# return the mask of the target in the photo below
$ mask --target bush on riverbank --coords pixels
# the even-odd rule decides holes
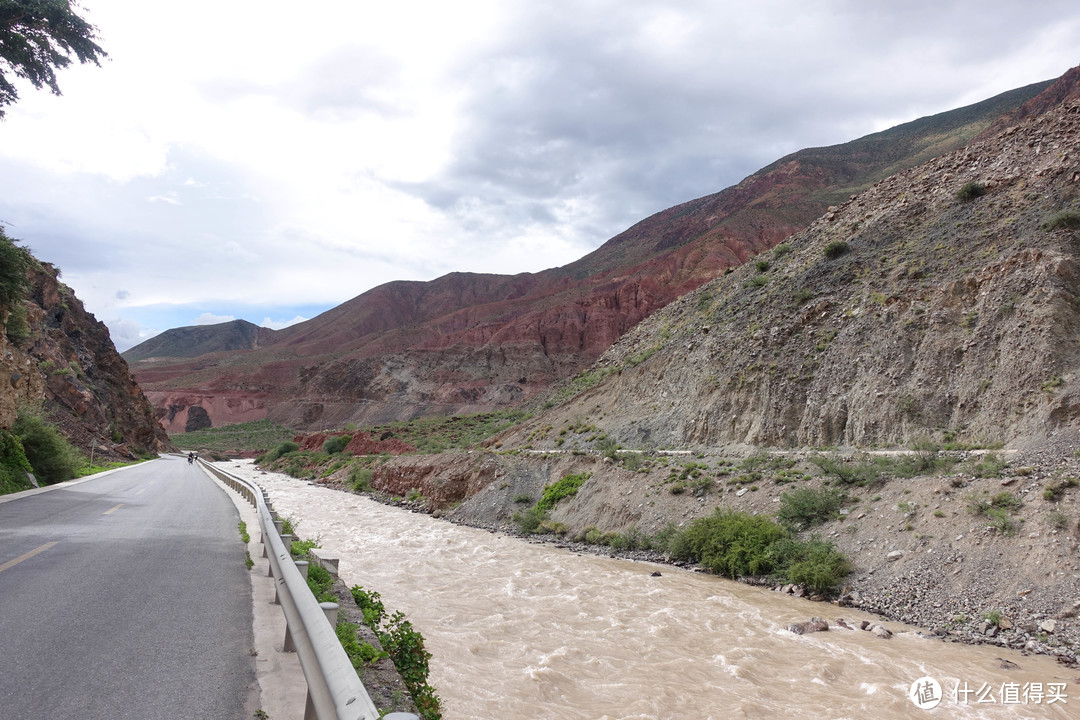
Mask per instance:
[[[383,650],[387,652],[405,683],[421,716],[426,720],[438,720],[442,717],[439,697],[428,683],[430,653],[425,649],[423,637],[399,611],[387,616],[385,607],[378,592],[365,590],[357,584],[350,589],[353,598],[363,615],[364,624],[377,634]]]
[[[815,538],[806,541],[798,539],[787,529],[767,517],[718,508],[714,514],[696,519],[686,528],[671,534],[667,550],[673,559],[697,562],[717,574],[734,579],[747,576],[769,576],[779,581],[801,584],[819,593],[832,591],[851,570],[850,565],[832,543]]]

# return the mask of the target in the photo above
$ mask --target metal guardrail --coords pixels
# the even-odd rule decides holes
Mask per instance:
[[[287,623],[286,648],[295,647],[308,687],[308,693],[304,720],[377,720],[379,714],[340,643],[328,614],[336,618],[338,606],[333,603],[317,603],[280,534],[281,522],[271,508],[264,491],[255,484],[224,471],[200,459],[201,466],[246,498],[257,510],[264,547]]]

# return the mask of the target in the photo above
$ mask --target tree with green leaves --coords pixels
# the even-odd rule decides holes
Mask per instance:
[[[93,63],[100,66],[100,60],[107,57],[107,53],[96,43],[97,29],[76,13],[77,4],[66,0],[0,0],[0,118],[4,117],[4,107],[17,101],[18,93],[9,74],[26,79],[39,89],[47,86],[53,94],[60,95],[55,70],[69,66],[73,56],[81,63]]]
[[[26,275],[30,260],[29,253],[7,236],[2,227],[0,227],[0,318],[4,311],[12,309],[15,305],[23,300],[29,284]]]

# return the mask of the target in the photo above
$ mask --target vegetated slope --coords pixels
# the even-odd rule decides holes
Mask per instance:
[[[454,273],[429,282],[393,282],[373,289],[309,321],[278,332],[270,344],[248,352],[217,353],[191,358],[179,348],[171,350],[181,361],[162,359],[160,349],[132,348],[128,357],[143,357],[132,368],[171,431],[184,428],[190,406],[204,407],[214,425],[265,417],[293,427],[320,428],[354,422],[366,424],[426,415],[477,412],[513,406],[588,366],[618,338],[657,309],[805,227],[834,204],[889,173],[963,145],[1003,113],[1014,109],[1046,88],[1042,82],[969,107],[923,119],[846,144],[797,152],[719,193],[676,206],[642,221],[575,263],[539,273],[508,276]]]
[[[274,330],[257,326],[245,320],[235,320],[223,323],[170,329],[121,354],[130,363],[157,357],[170,358],[188,358],[220,351],[250,350],[269,343],[275,334]]]
[[[676,301],[635,328],[609,350],[585,379],[600,382],[501,439],[505,446],[528,442],[542,448],[554,438],[537,441],[539,429],[582,418],[629,448],[719,446],[745,443],[758,446],[889,445],[948,434],[961,440],[1023,444],[1080,421],[1080,104],[1070,101],[1020,125],[885,180],[826,215],[770,253]]]
[[[132,459],[139,455],[171,449],[171,445],[149,402],[133,379],[126,363],[116,351],[106,326],[85,310],[82,303],[68,287],[58,281],[59,273],[52,265],[31,260],[29,272],[30,287],[27,295],[12,312],[25,314],[26,324],[14,338],[9,318],[8,331],[0,334],[0,367],[9,381],[0,384],[0,427],[10,428],[20,404],[42,408],[47,419],[56,424],[71,443],[88,455],[93,444],[97,459]]]

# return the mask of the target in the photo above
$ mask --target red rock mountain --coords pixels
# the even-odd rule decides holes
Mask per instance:
[[[1040,94],[1072,92],[1077,80],[1072,71],[1057,82],[1028,86],[964,108],[924,118],[841,145],[799,151],[768,166],[726,190],[670,208],[640,222],[573,264],[537,273],[510,276],[453,273],[429,282],[391,282],[373,289],[305,323],[261,337],[244,350],[217,345],[202,327],[199,348],[217,350],[194,356],[184,344],[139,345],[125,353],[137,378],[169,432],[183,431],[193,407],[202,408],[214,425],[265,418],[298,428],[338,427],[348,422],[367,424],[431,414],[475,412],[513,406],[587,367],[628,330],[661,307],[797,232],[862,190],[891,175],[966,145],[1001,117],[1026,107],[1037,113]],[[217,326],[222,336],[236,337],[235,326]]]

